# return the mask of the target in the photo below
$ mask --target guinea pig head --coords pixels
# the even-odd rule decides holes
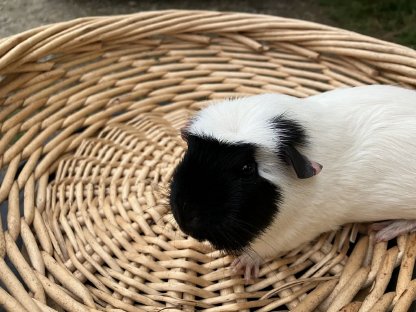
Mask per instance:
[[[239,253],[255,237],[268,226],[277,210],[277,204],[281,197],[279,188],[259,175],[257,162],[255,156],[256,148],[253,144],[245,143],[231,144],[212,138],[193,135],[186,135],[188,149],[174,174],[171,184],[170,202],[173,214],[181,230],[187,234],[199,240],[207,240],[217,248],[232,253]]]

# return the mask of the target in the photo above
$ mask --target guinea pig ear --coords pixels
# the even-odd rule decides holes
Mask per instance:
[[[283,113],[280,115],[272,119],[272,125],[280,139],[279,155],[285,162],[293,167],[296,173],[298,178],[302,179],[309,178],[316,175],[321,171],[322,167],[319,163],[310,160],[299,152],[294,146],[304,146],[308,145],[308,138],[305,127],[303,127],[301,123]]]
[[[309,178],[319,174],[322,169],[322,165],[314,161],[309,160],[306,156],[302,155],[297,149],[290,145],[286,145],[281,148],[282,155],[286,162],[290,163],[293,167],[295,171],[298,178],[303,179]]]

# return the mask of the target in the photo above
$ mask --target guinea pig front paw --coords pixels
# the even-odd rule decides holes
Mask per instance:
[[[263,262],[262,258],[256,254],[248,253],[244,253],[234,260],[231,265],[231,270],[233,274],[237,274],[242,273],[244,276],[245,282],[248,283],[253,280],[259,278],[259,270],[260,266]]]

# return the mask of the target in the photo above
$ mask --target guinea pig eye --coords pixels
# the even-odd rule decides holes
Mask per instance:
[[[256,167],[255,164],[246,164],[242,166],[240,172],[242,176],[247,177],[254,175],[256,171]]]

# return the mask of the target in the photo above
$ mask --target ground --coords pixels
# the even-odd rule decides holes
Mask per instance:
[[[379,0],[375,1],[365,0],[215,0],[196,1],[192,0],[155,0],[151,1],[127,0],[0,0],[0,37],[12,35],[37,26],[87,16],[125,14],[151,10],[172,9],[193,9],[231,11],[241,11],[255,13],[261,13],[308,20],[356,31],[386,40],[392,41],[416,48],[416,0]]]

